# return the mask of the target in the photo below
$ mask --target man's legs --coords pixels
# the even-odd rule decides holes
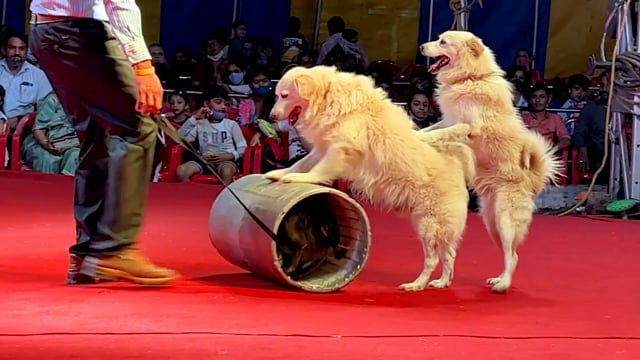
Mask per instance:
[[[72,254],[83,259],[81,272],[95,278],[111,279],[124,278],[143,284],[162,284],[176,277],[174,271],[156,267],[141,256],[133,244],[139,231],[147,195],[157,133],[157,126],[150,118],[141,116],[135,110],[137,92],[133,72],[108,26],[100,21],[88,19],[79,19],[31,26],[32,50],[40,62],[65,109],[72,118],[76,129],[85,133],[75,180],[75,214],[77,229],[77,243],[69,249]]]

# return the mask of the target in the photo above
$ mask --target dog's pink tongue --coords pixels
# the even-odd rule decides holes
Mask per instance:
[[[432,73],[436,71],[438,67],[438,63],[436,62],[432,64],[431,64],[428,69],[429,72]]]

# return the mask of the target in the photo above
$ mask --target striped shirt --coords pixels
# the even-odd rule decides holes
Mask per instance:
[[[116,37],[121,44],[124,52],[129,61],[133,64],[152,59],[144,39],[142,31],[141,18],[141,12],[135,0],[32,0],[30,10],[32,14],[84,18],[92,18],[110,23]]]

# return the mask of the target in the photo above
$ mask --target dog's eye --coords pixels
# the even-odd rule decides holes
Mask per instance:
[[[440,45],[446,45],[446,40],[444,39],[440,39]]]
[[[284,99],[288,97],[288,93],[289,92],[283,91],[280,96],[281,96],[282,99]]]

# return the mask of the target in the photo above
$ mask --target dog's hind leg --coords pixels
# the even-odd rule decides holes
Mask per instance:
[[[398,288],[408,291],[420,291],[425,288],[432,273],[439,262],[438,249],[437,250],[438,243],[437,238],[442,236],[443,231],[447,231],[443,227],[431,218],[427,217],[422,217],[415,220],[415,225],[423,248],[424,258],[424,262],[422,271],[418,277],[413,282],[401,284]]]
[[[440,257],[442,261],[442,273],[440,278],[430,281],[428,284],[429,287],[438,288],[445,288],[450,286],[453,278],[454,272],[454,268],[456,253],[456,247],[454,246],[446,247],[444,246],[440,248]]]
[[[492,290],[501,293],[507,291],[511,285],[513,274],[517,266],[518,262],[517,248],[525,239],[532,216],[535,205],[531,196],[524,193],[520,190],[512,189],[512,191],[504,191],[494,195],[492,207],[493,214],[486,214],[485,222],[490,236],[494,242],[498,241],[503,253],[504,265],[504,269],[500,276],[488,279],[486,283],[493,285]]]
[[[442,272],[441,277],[428,283],[428,286],[436,288],[445,288],[451,285],[453,279],[456,254],[458,245],[464,232],[468,212],[467,208],[468,198],[468,193],[464,184],[461,184],[459,191],[464,201],[450,204],[447,210],[448,216],[445,217],[446,221],[442,228],[437,247],[442,264]]]

